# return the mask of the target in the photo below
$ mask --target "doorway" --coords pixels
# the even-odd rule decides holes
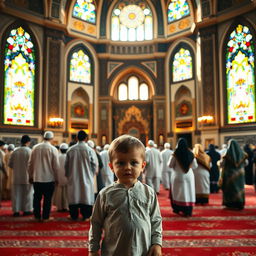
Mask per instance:
[[[190,133],[184,133],[180,134],[177,134],[177,142],[179,138],[183,138],[187,140],[188,146],[188,147],[192,149],[193,148],[192,145],[192,134]]]

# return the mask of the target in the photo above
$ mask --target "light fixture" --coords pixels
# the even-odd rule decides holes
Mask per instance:
[[[198,122],[201,124],[209,124],[213,123],[214,119],[213,116],[207,115],[209,116],[202,116],[198,117]]]
[[[63,121],[65,121],[61,118],[53,117],[54,118],[50,118],[48,123],[50,127],[55,128],[61,128],[63,125]]]

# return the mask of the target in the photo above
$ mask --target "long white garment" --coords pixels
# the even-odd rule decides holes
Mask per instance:
[[[83,141],[79,141],[78,143],[73,146],[67,151],[67,155],[65,165],[65,174],[68,179],[68,200],[69,204],[79,204],[94,205],[94,176],[96,169],[96,165],[93,154],[94,151]]]
[[[162,161],[163,159],[162,166],[162,183],[165,189],[169,189],[170,187],[171,178],[172,168],[170,168],[167,164],[173,152],[172,150],[168,149],[164,149],[161,153]]]
[[[173,203],[174,203],[181,206],[189,206],[194,204],[196,200],[195,195],[195,183],[194,174],[192,169],[196,169],[198,165],[196,159],[194,158],[192,162],[191,167],[187,173],[185,173],[176,159],[172,154],[168,162],[168,166],[173,169],[172,175],[171,178],[171,191]]]
[[[53,182],[57,180],[57,176],[59,168],[59,164],[58,151],[49,141],[42,141],[44,142],[38,144],[33,147],[29,162],[29,166],[28,170],[29,172],[29,176],[31,179],[32,177],[34,182]]]
[[[156,193],[158,193],[160,188],[160,182],[162,174],[162,158],[160,152],[156,149],[152,147],[146,150],[146,159],[145,176],[146,182],[149,186],[153,187]]]
[[[134,185],[134,186],[128,189],[122,184],[115,183],[101,190],[97,197],[92,216],[89,234],[89,251],[97,251],[101,248],[101,255],[108,256],[144,256],[148,255],[149,248],[154,244],[162,245],[162,220],[156,195],[152,188],[138,181]],[[100,243],[102,235],[104,229],[104,237],[102,243]]]
[[[196,194],[200,194],[209,195],[210,193],[210,174],[208,170],[202,165],[199,163],[198,162],[198,167],[195,169],[193,169],[194,174],[195,178],[195,188]]]
[[[109,166],[109,158],[108,151],[106,150],[102,150],[104,151],[100,152],[101,160],[102,158],[103,167],[101,171],[101,172],[103,183],[105,187],[113,183],[114,181],[114,175],[112,171]]]
[[[11,154],[11,156],[9,160],[8,166],[13,169],[12,182],[12,207],[14,212],[25,211],[31,211],[33,208],[32,204],[33,198],[33,186],[29,183],[28,164],[31,153],[31,149],[27,146],[23,146],[18,148]]]
[[[68,181],[66,176],[65,175],[65,167],[66,153],[60,153],[59,156],[59,165],[60,167],[58,171],[58,184],[55,188],[53,199],[53,204],[56,205],[57,209],[57,210],[61,210],[68,209],[68,200],[67,187],[67,183]]]

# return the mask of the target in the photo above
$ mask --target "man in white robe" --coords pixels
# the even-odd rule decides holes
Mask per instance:
[[[171,177],[172,168],[170,168],[167,164],[167,163],[171,156],[173,152],[170,148],[170,143],[165,143],[164,145],[164,149],[161,153],[162,159],[163,160],[162,167],[162,183],[165,189],[170,189],[170,185]]]
[[[17,148],[11,155],[9,160],[8,165],[13,170],[12,179],[12,204],[13,216],[16,217],[20,215],[20,211],[22,211],[24,216],[32,214],[33,206],[33,189],[32,184],[29,183],[28,164],[29,158],[31,154],[31,150],[29,146],[31,140],[28,135],[23,135],[21,139],[21,147]]]
[[[154,148],[154,142],[153,140],[149,140],[148,143],[148,148],[146,151],[146,163],[145,174],[146,184],[150,186],[154,189],[157,194],[159,194],[161,177],[162,173],[162,158],[160,153],[158,149]]]
[[[106,144],[104,147],[103,151],[101,152],[100,153],[101,158],[103,163],[102,173],[102,178],[104,186],[106,187],[110,185],[114,182],[114,175],[109,166],[109,157],[108,152],[109,144]]]
[[[1,205],[2,196],[3,190],[3,181],[4,177],[8,177],[7,174],[6,168],[4,160],[5,153],[3,149],[5,144],[4,141],[0,140],[0,207]]]
[[[95,200],[94,193],[94,176],[96,169],[96,164],[94,154],[95,153],[87,144],[88,135],[82,129],[77,135],[78,143],[69,148],[66,159],[65,166],[65,174],[68,179],[68,198],[69,204],[70,216],[72,220],[77,220],[79,216],[79,209],[82,216],[82,219],[85,220],[91,216],[92,212],[92,208]]]
[[[34,146],[30,157],[28,170],[30,183],[33,183],[34,191],[33,205],[34,209],[34,215],[36,220],[41,221],[42,216],[42,221],[46,222],[50,220],[50,214],[52,202],[52,198],[55,187],[55,183],[58,183],[58,179],[59,161],[58,152],[57,148],[50,144],[52,140],[53,140],[54,136],[53,132],[47,130],[44,134],[44,141]],[[41,214],[41,202],[43,198],[43,210]]]

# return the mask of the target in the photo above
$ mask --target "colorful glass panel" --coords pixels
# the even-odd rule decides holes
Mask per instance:
[[[178,20],[184,17],[189,15],[190,13],[190,11],[188,3],[186,0],[171,0],[171,1],[168,6],[168,23],[170,23],[174,21]]]
[[[21,27],[11,30],[6,42],[4,64],[4,118],[3,123],[6,124],[11,125],[34,126],[35,122],[34,106],[35,96],[35,52],[34,45],[29,34]]]
[[[72,54],[72,57],[70,63],[70,81],[72,81],[82,83],[91,83],[91,66],[89,57],[85,54],[83,50],[78,50]]]
[[[82,20],[95,24],[96,22],[96,10],[95,5],[93,0],[77,0],[74,6],[73,12],[73,16]]]
[[[255,92],[254,53],[255,42],[253,42],[252,35],[248,27],[240,24],[232,32],[229,37],[229,40],[227,44],[226,55],[226,68],[227,90],[227,98],[228,124],[256,122],[256,116]]]
[[[174,55],[173,64],[173,73],[172,71],[173,77],[173,82],[176,82],[188,79],[190,79],[193,77],[192,58],[189,50],[188,49],[180,48],[178,52]]]
[[[118,3],[113,10],[112,14],[111,25],[111,39],[115,41],[121,40],[122,41],[134,41],[153,40],[153,22],[152,13],[149,7],[145,1],[138,0],[134,0],[133,2],[127,0],[123,0],[118,2]],[[116,21],[116,17],[120,21],[118,22]],[[119,26],[116,25],[119,24]]]

